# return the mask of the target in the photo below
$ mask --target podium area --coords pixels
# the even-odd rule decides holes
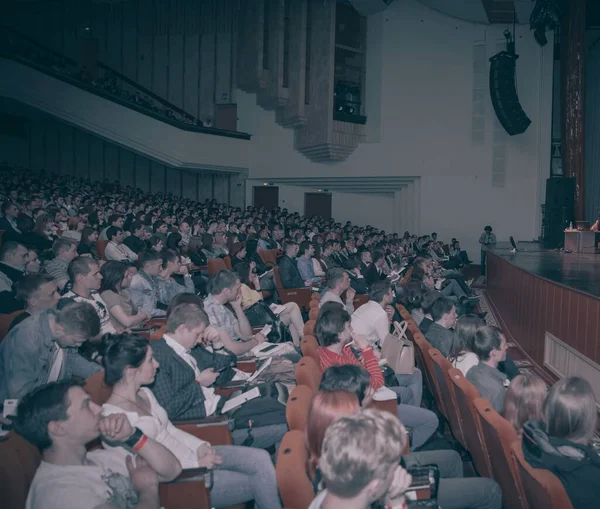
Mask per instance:
[[[549,369],[559,376],[578,375],[583,376],[593,383],[596,396],[600,396],[600,255],[548,251],[533,243],[519,243],[519,251],[514,253],[500,245],[487,253],[487,294],[511,334],[523,349],[536,363]]]

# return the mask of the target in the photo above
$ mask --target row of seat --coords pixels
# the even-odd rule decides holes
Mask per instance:
[[[507,509],[572,509],[571,503],[559,479],[548,470],[532,468],[523,457],[521,440],[512,425],[496,412],[487,399],[481,398],[477,388],[437,350],[426,340],[409,312],[402,306],[398,304],[397,309],[408,325],[408,337],[414,342],[417,363],[423,373],[426,384],[433,396],[437,409],[446,420],[456,441],[469,452],[476,470],[481,476],[493,478],[501,486],[503,493],[503,506]]]

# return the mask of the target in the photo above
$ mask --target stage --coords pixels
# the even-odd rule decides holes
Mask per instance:
[[[489,299],[512,336],[532,359],[540,365],[550,366],[558,375],[580,374],[590,380],[597,379],[600,392],[600,373],[597,369],[600,362],[600,255],[568,253],[544,250],[540,244],[519,242],[519,252],[512,254],[508,243],[499,243],[495,249],[488,252],[486,290]]]

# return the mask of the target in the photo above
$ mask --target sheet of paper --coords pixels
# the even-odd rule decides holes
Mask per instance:
[[[247,373],[235,368],[233,368],[235,372],[235,374],[231,381],[235,381],[246,380],[252,375],[249,373]]]
[[[278,315],[284,311],[286,310],[285,306],[273,303],[268,307],[277,315]]]
[[[253,381],[270,365],[272,361],[272,357],[268,357],[265,361],[260,367],[260,368],[255,371],[248,379],[248,383],[252,382]]]
[[[222,409],[222,413],[225,413],[231,410],[240,406],[244,403],[260,396],[260,390],[256,387],[236,397],[229,399],[224,405]]]

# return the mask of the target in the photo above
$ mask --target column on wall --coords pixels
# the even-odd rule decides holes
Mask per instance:
[[[584,116],[585,94],[585,26],[586,0],[571,0],[569,4],[568,15],[564,17],[562,25],[561,56],[561,80],[563,117],[563,166],[566,175],[576,179],[575,214],[576,220],[585,220],[585,129]]]

